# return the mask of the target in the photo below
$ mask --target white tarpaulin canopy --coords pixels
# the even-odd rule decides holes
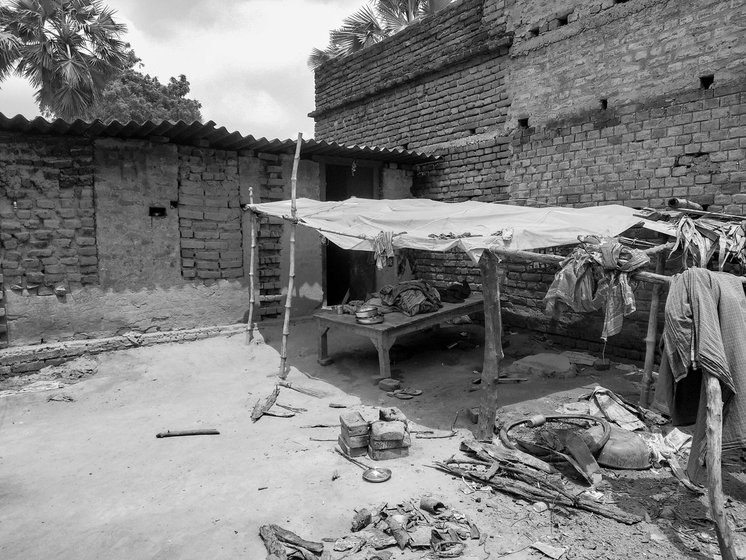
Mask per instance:
[[[354,198],[348,200],[323,202],[304,198],[297,199],[297,218],[299,224],[316,230],[330,241],[344,249],[374,251],[373,242],[381,233],[393,235],[393,247],[443,252],[456,248],[464,250],[476,264],[485,248],[498,247],[519,250],[538,249],[577,243],[579,235],[616,236],[644,220],[635,216],[632,208],[616,205],[581,208],[548,207],[540,208],[487,203],[474,201],[450,203],[421,199],[379,200]],[[248,205],[252,211],[289,220],[291,216],[291,201],[285,201]]]

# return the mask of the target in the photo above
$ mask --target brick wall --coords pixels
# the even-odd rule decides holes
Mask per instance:
[[[98,262],[95,241],[95,224],[93,199],[92,146],[88,140],[50,140],[38,137],[24,137],[22,141],[10,135],[0,133],[0,210],[2,250],[0,254],[4,288],[27,295],[53,296],[57,287],[66,291],[98,282]]]
[[[663,206],[669,197],[687,197],[733,214],[746,212],[746,121],[746,4],[708,0],[668,2],[661,0],[580,0],[462,1],[437,16],[439,25],[450,21],[451,34],[427,34],[415,25],[371,49],[321,68],[316,74],[317,92],[316,131],[319,139],[423,148],[442,155],[440,162],[420,167],[415,178],[416,195],[446,201],[477,200],[523,204]],[[576,345],[598,349],[602,315],[568,316],[557,323],[544,316],[542,299],[557,268],[540,265],[507,264],[502,298],[507,322],[537,328]],[[461,256],[418,253],[415,272],[439,286],[466,276],[477,283],[476,268]],[[638,312],[627,321],[623,333],[611,341],[610,353],[640,358],[649,304],[649,286],[638,287]],[[464,48],[438,68],[418,62],[420,54],[451,49],[460,35]],[[488,50],[476,48],[469,38],[490,37]],[[441,103],[428,96],[428,86],[446,92]],[[418,120],[424,106],[435,110],[434,116]]]
[[[312,114],[316,119],[315,137],[350,144],[361,143],[394,147],[421,148],[441,141],[478,134],[503,125],[508,104],[503,83],[504,65],[509,39],[505,37],[505,19],[501,10],[492,9],[485,24],[482,0],[462,0],[383,42],[346,58],[331,61],[316,70],[316,110]]]
[[[239,169],[237,153],[220,150],[179,146],[178,208],[181,254],[182,276],[187,279],[223,279],[240,278],[244,277],[243,262],[241,215],[239,200]]]

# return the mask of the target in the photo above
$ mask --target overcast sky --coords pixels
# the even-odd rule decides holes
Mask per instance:
[[[232,131],[272,138],[293,138],[301,131],[306,139],[313,136],[313,121],[306,115],[315,108],[313,73],[305,64],[312,47],[326,48],[329,30],[340,25],[342,19],[362,6],[364,0],[107,0],[107,4],[118,12],[119,19],[129,27],[125,37],[145,64],[144,72],[158,76],[163,83],[170,77],[185,73],[191,85],[190,96],[202,102],[203,121],[212,120]],[[29,118],[39,115],[30,86],[15,77],[0,84],[0,111],[7,116],[22,114]]]

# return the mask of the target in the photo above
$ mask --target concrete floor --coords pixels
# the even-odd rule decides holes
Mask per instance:
[[[457,453],[458,439],[415,439],[410,457],[386,462],[395,471],[392,480],[379,486],[362,482],[359,470],[333,452],[337,429],[304,429],[305,425],[337,422],[340,410],[328,407],[330,402],[357,406],[367,418],[376,417],[375,405],[397,405],[422,427],[448,429],[457,411],[478,404],[479,392],[470,392],[472,371],[481,365],[481,348],[478,328],[456,327],[409,337],[394,352],[395,368],[409,386],[423,389],[424,395],[408,401],[393,400],[376,387],[377,357],[370,342],[344,334],[330,336],[330,352],[336,363],[324,368],[315,362],[315,325],[307,320],[294,324],[290,344],[291,382],[325,392],[327,396],[318,400],[283,388],[279,402],[309,410],[290,419],[264,417],[254,425],[249,418],[255,400],[271,392],[278,366],[279,326],[271,325],[261,329],[267,343],[246,345],[243,335],[100,354],[97,375],[62,390],[17,394],[0,399],[0,559],[206,559],[264,558],[265,554],[257,529],[263,523],[277,523],[313,540],[346,534],[354,508],[430,493],[457,496],[460,483],[426,466]],[[518,385],[505,385],[500,401],[504,405],[597,381],[616,390],[620,378],[582,377],[558,381],[537,380]],[[203,427],[220,429],[221,435],[156,439],[157,432]],[[47,401],[50,393],[72,396],[73,402]],[[462,413],[458,426],[472,427]],[[458,341],[461,345],[449,350],[446,345]],[[310,380],[297,369],[321,379]]]

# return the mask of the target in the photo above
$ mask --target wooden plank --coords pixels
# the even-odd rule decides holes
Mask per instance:
[[[497,256],[490,251],[484,251],[479,262],[482,279],[482,292],[484,300],[485,328],[484,361],[482,370],[480,407],[478,425],[478,439],[484,439],[491,440],[493,435],[497,405],[498,393],[499,363],[503,355],[501,340],[502,332],[500,300],[500,291]]]
[[[722,486],[721,457],[722,453],[722,412],[723,404],[720,380],[704,371],[703,380],[706,390],[706,440],[707,450],[706,454],[708,486],[711,515],[715,523],[722,560],[737,560],[734,548],[733,534],[724,510],[724,496]]]

